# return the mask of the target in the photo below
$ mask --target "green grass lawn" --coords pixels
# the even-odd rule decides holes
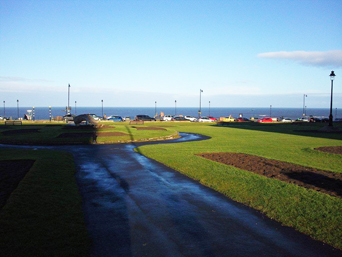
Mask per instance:
[[[207,124],[175,124],[175,129],[181,132],[199,133],[212,138],[205,141],[163,145],[145,146],[138,148],[143,154],[160,162],[198,181],[202,184],[212,188],[232,199],[245,204],[264,213],[269,217],[278,221],[286,226],[290,226],[316,239],[320,240],[342,250],[342,199],[277,180],[268,178],[243,170],[208,160],[195,155],[199,153],[226,152],[245,153],[316,168],[338,173],[342,172],[342,155],[319,152],[313,149],[322,146],[342,146],[342,134],[306,134],[298,135],[298,127],[279,124],[275,127],[268,128],[262,124],[253,124],[235,125],[227,127],[220,127]],[[308,124],[304,129],[318,129],[315,123],[311,128]]]
[[[35,160],[34,164],[24,178],[13,192],[5,205],[0,211],[0,256],[85,256],[89,255],[90,242],[84,221],[81,205],[82,201],[77,187],[74,175],[75,171],[75,167],[71,154],[56,151],[40,150],[0,150],[0,160],[11,160],[24,159]]]

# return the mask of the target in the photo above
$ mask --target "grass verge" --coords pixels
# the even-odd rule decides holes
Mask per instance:
[[[74,179],[75,168],[72,155],[64,152],[41,150],[15,150],[8,149],[4,150],[0,150],[0,160],[30,159],[35,161],[33,166],[11,195],[4,207],[0,212],[0,241],[1,255],[6,256],[85,256],[89,255],[90,242],[84,221],[81,204],[81,197],[78,191],[75,178]]]

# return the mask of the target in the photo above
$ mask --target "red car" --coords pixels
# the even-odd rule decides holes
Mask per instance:
[[[209,116],[208,118],[212,121],[217,121],[217,119],[213,117]]]
[[[264,117],[264,118],[258,120],[258,122],[262,123],[267,122],[273,122],[273,119],[268,117]]]
[[[250,120],[246,118],[242,117],[238,118],[235,120],[238,122],[249,122]]]

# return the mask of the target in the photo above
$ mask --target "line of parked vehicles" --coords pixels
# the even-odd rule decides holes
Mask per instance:
[[[162,115],[164,116],[156,115],[155,117],[151,117],[148,115],[136,115],[134,120],[141,121],[179,121],[202,122],[256,122],[261,123],[282,122],[286,123],[299,122],[329,122],[329,119],[325,117],[318,117],[312,116],[295,119],[280,117],[282,118],[266,117],[259,118],[257,117],[251,117],[250,119],[243,117],[234,118],[231,115],[226,117],[221,117],[217,119],[211,116],[207,116],[198,118],[192,116],[186,115],[185,116],[181,115]],[[103,118],[94,114],[88,114],[97,121],[104,120],[119,122],[126,121],[132,119],[129,117],[125,117],[118,115],[111,115]],[[63,117],[64,120],[72,121],[75,115],[68,114]],[[342,119],[337,119],[333,120],[336,122],[341,122]]]

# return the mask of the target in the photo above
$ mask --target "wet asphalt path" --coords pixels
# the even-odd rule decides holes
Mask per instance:
[[[259,213],[241,204],[236,203],[163,165],[134,152],[134,144],[118,144],[116,145],[102,145],[78,146],[72,148],[78,170],[77,179],[83,199],[85,216],[89,232],[93,242],[92,256],[271,256],[341,256],[341,252],[314,240],[289,228],[283,227]],[[188,140],[185,135],[180,141]],[[193,135],[189,135],[192,139],[196,139]]]
[[[70,146],[54,147],[35,147],[70,151],[74,154],[77,171],[76,177],[83,200],[84,213],[89,233],[93,242],[92,251],[92,256],[164,256],[244,256],[308,256],[312,257],[335,256],[342,256],[342,252],[323,244],[265,217],[257,211],[235,202],[208,188],[161,164],[149,159],[134,151],[135,145],[131,144],[116,144],[110,145]],[[183,134],[183,138],[175,140],[179,142],[200,139],[199,136]]]

